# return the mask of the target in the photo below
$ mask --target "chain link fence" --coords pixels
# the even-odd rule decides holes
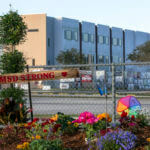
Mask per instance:
[[[117,103],[120,98],[127,95],[131,95],[135,96],[141,102],[142,108],[146,111],[150,110],[150,63],[129,63],[127,64],[105,64],[107,65],[99,64],[78,65],[74,65],[42,66],[30,66],[29,69],[30,72],[35,72],[45,70],[57,70],[73,68],[77,68],[79,71],[79,78],[73,78],[56,80],[40,81],[36,81],[30,82],[31,86],[31,90],[33,110],[33,114],[40,116],[51,115],[60,112],[71,115],[78,115],[84,111],[89,111],[95,114],[103,113],[107,111],[108,113],[112,115],[114,121],[117,115],[116,110]],[[21,83],[16,85],[24,89],[25,90],[27,99],[28,99],[28,84]],[[107,91],[107,98],[104,93],[104,95],[100,95],[100,94],[97,88],[97,85],[99,85],[103,92],[106,85]],[[27,104],[29,107],[29,100]]]

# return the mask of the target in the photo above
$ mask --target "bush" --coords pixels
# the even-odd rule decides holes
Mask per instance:
[[[55,131],[56,126],[60,125],[60,131],[64,134],[74,134],[78,129],[78,124],[75,124],[71,122],[74,120],[74,119],[68,115],[64,115],[63,113],[58,113],[58,118],[56,122],[56,124],[53,129]]]
[[[12,52],[6,52],[1,56],[2,68],[4,74],[7,73],[16,73],[23,72],[26,66],[25,66],[26,64],[25,57],[24,57],[22,52],[20,52],[17,50],[16,50]]]
[[[17,123],[24,123],[28,120],[27,117],[27,112],[28,114],[27,108],[25,104],[26,104],[26,99],[23,98],[24,94],[23,90],[18,88],[6,88],[8,89],[3,89],[0,94],[0,123],[3,124],[7,124],[8,122],[12,123],[16,122]]]

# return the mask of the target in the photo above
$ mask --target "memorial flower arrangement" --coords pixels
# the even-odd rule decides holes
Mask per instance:
[[[96,149],[101,150],[106,149],[121,150],[128,149],[128,150],[132,149],[136,149],[136,147],[141,147],[149,149],[150,126],[141,122],[143,121],[143,115],[140,122],[140,117],[136,116],[136,118],[133,116],[129,117],[124,111],[119,119],[119,123],[111,123],[111,118],[109,114],[105,113],[95,115],[90,112],[85,111],[81,113],[77,119],[65,114],[61,113],[56,114],[49,118],[42,119],[38,118],[34,118],[33,121],[26,123],[21,123],[9,126],[3,129],[0,133],[0,143],[3,148],[7,146],[9,142],[9,145],[15,145],[15,148],[12,146],[6,149],[13,150],[19,149],[23,150],[30,150],[35,149],[40,150],[39,147],[44,148],[44,147],[51,148],[52,146],[59,150],[71,149],[71,147],[77,146],[81,147],[86,146],[87,150],[94,150]],[[145,137],[143,139],[143,132]],[[139,128],[137,131],[137,127]]]

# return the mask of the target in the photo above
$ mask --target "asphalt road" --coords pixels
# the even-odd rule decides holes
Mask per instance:
[[[84,111],[89,111],[96,114],[106,112],[106,99],[103,97],[91,98],[85,97],[85,98],[63,97],[52,97],[48,96],[50,97],[32,97],[33,113],[36,114],[54,114],[58,112],[63,112],[63,113],[72,115],[73,114],[79,114]],[[150,114],[150,99],[146,98],[140,98],[142,99],[137,99],[141,102],[142,108],[145,111],[149,111],[149,116]],[[109,114],[113,114],[114,106],[111,98],[108,98],[107,103],[107,111]],[[29,107],[29,101],[27,97],[27,104]],[[116,103],[117,105],[117,100]]]

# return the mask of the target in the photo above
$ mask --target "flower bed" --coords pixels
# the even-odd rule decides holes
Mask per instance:
[[[76,120],[70,116],[59,113],[50,118],[46,119],[39,119],[35,117],[33,121],[24,124],[10,125],[0,130],[0,144],[2,149],[7,150],[14,150],[18,149],[31,150],[47,150],[51,149],[60,150],[81,150],[79,149],[86,150],[106,150],[104,149],[122,150],[126,149],[128,150],[132,149],[143,150],[150,150],[150,125],[148,124],[148,120],[144,114],[138,114],[135,119],[134,115],[130,117],[124,112],[123,112],[120,118],[118,123],[111,123],[111,117],[107,113],[100,114],[96,116],[90,112],[82,112]]]

